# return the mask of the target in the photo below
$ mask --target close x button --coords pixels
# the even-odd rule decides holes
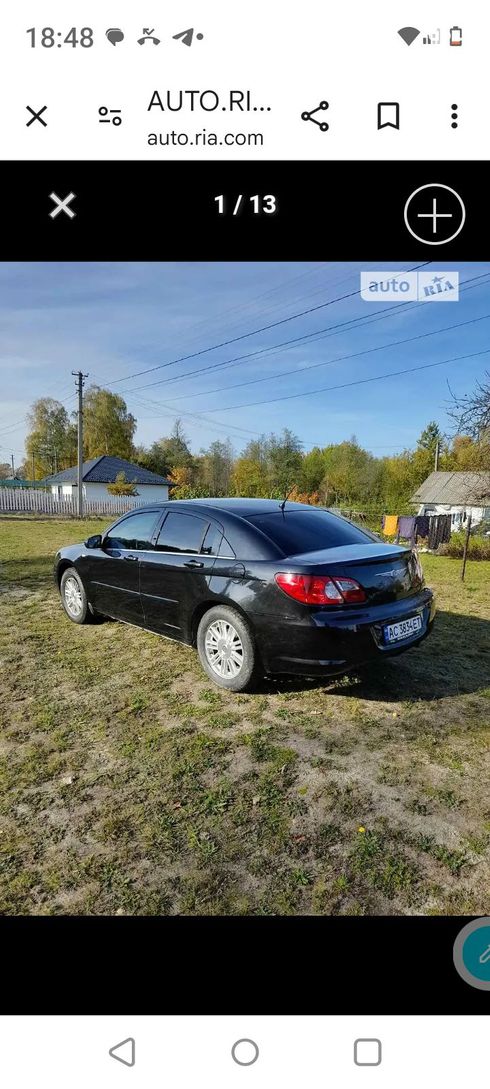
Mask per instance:
[[[54,220],[60,213],[64,213],[69,219],[73,220],[76,216],[76,212],[71,207],[72,202],[76,199],[76,194],[70,192],[66,197],[62,198],[60,197],[53,191],[50,195],[50,200],[53,202],[54,206],[49,213],[50,218]]]
[[[427,245],[442,245],[451,241],[460,233],[465,223],[466,209],[461,197],[455,190],[446,185],[433,183],[421,186],[410,195],[404,207],[404,217],[406,226],[411,235]]]
[[[28,128],[36,122],[38,122],[42,127],[46,128],[48,124],[43,115],[45,114],[48,108],[46,105],[37,110],[28,105],[26,108],[27,112],[31,114],[30,120],[27,120],[26,125]]]

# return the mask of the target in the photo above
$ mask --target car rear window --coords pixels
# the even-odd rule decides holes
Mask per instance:
[[[279,511],[250,517],[249,521],[255,525],[288,556],[351,544],[364,544],[373,540],[371,536],[350,523],[324,510]]]

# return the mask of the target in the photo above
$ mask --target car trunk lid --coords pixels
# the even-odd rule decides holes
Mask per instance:
[[[418,592],[424,586],[417,557],[413,550],[374,542],[373,544],[344,546],[291,556],[280,565],[287,569],[313,575],[329,575],[334,578],[343,574],[357,581],[364,590],[368,604],[381,604],[406,598]]]

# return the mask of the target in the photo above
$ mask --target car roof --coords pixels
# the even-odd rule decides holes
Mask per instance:
[[[176,507],[213,508],[224,511],[244,517],[261,514],[273,513],[281,509],[281,499],[243,498],[225,498],[217,497],[215,498],[180,500],[171,500],[172,508]],[[299,509],[312,510],[311,506],[287,501],[285,510]]]
[[[246,518],[250,516],[278,512],[281,508],[281,500],[277,499],[242,498],[233,498],[212,497],[206,498],[175,500],[168,500],[145,504],[129,510],[126,514],[136,513],[150,509],[161,509],[168,508],[174,510],[199,510],[208,512],[212,509],[237,515]],[[286,501],[285,511],[302,510],[316,510],[320,509],[307,504]]]

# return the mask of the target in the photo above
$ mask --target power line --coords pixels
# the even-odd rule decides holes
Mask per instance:
[[[112,385],[146,374],[175,365],[188,359],[195,358],[258,334],[283,325],[292,321],[299,317],[303,317],[350,298],[361,295],[359,288],[354,291],[316,305],[274,322],[229,339],[223,341],[219,343],[161,364],[156,365],[112,381]],[[415,271],[432,263],[428,261],[405,271]]]
[[[206,417],[199,414],[182,411],[180,412],[162,412],[155,416],[145,416],[139,418],[144,419],[159,419],[163,416],[167,417],[170,416],[174,419],[187,418],[198,423],[206,430],[214,430],[214,428],[207,426],[212,423],[206,419]],[[225,433],[229,437],[230,428],[258,438],[262,437],[265,432],[241,428],[229,423],[214,421]],[[320,440],[305,440],[299,437],[302,446],[309,448],[321,447],[325,445],[324,439]],[[370,449],[404,449],[406,444],[401,443],[399,444],[384,444],[380,446],[370,447]],[[153,405],[158,405],[158,402],[153,402],[148,399],[138,398],[145,408]],[[144,401],[147,401],[147,406],[144,405]]]
[[[240,313],[252,308],[257,301],[276,295],[293,285],[322,272],[323,268],[328,268],[329,262],[318,262],[304,272],[296,276],[283,280],[277,285],[250,298],[245,302],[238,303],[217,314],[214,313],[192,324],[191,328],[185,331],[192,333],[196,330],[201,330],[195,335],[185,339],[191,342],[202,338],[202,330],[211,327],[219,320],[220,329],[233,327],[233,320],[223,325],[223,319],[230,315]],[[325,282],[316,290],[311,290],[295,296],[288,300],[284,299],[255,311],[254,318],[264,313],[269,314],[287,305],[298,302],[305,298],[310,298],[315,295],[325,291]],[[336,286],[347,281],[352,278],[352,273],[348,276],[338,277],[328,286]]]
[[[353,328],[358,329],[390,318],[402,310],[406,313],[425,305],[424,301],[410,305],[402,303],[386,308],[371,315],[364,314],[323,328],[314,332],[305,334],[265,348],[257,349],[252,352],[227,360],[207,366],[184,372],[175,377],[167,378],[122,391],[124,395],[166,384],[175,384],[189,377],[198,376],[217,370],[224,370],[253,358],[260,356],[277,354],[280,350],[289,351],[298,344],[307,340],[311,343],[337,335],[343,331],[351,332]],[[483,274],[478,277],[468,279],[462,283],[470,286],[465,287],[461,284],[460,293],[464,290],[469,290],[482,285],[472,281],[483,279],[487,282],[490,278],[488,274]]]
[[[250,385],[262,383],[286,376],[300,375],[305,372],[329,366],[336,363],[357,358],[395,347],[408,344],[443,333],[464,327],[490,318],[490,314],[487,314],[446,327],[382,345],[377,346],[354,353],[335,357],[329,360],[294,368],[256,379],[250,379],[246,381],[223,387],[219,387],[201,392],[184,394],[168,399],[165,403],[170,404],[183,398],[189,399],[198,396],[202,397]]]
[[[24,416],[23,419],[11,424],[7,425],[4,427],[0,428],[0,434],[10,433],[14,431],[19,429],[26,424],[26,416]],[[72,394],[63,401],[59,401],[59,404],[66,408],[69,401],[75,399],[76,395]]]
[[[221,406],[219,408],[207,410],[206,415],[216,411],[225,411],[276,403],[282,401],[296,399],[330,391],[347,388],[378,381],[391,377],[434,368],[457,361],[475,358],[490,354],[490,348],[482,351],[454,357],[433,363],[420,365],[395,371],[380,375],[328,387],[323,387],[296,394],[286,395],[276,398],[272,398],[261,401],[247,403],[243,405]]]

